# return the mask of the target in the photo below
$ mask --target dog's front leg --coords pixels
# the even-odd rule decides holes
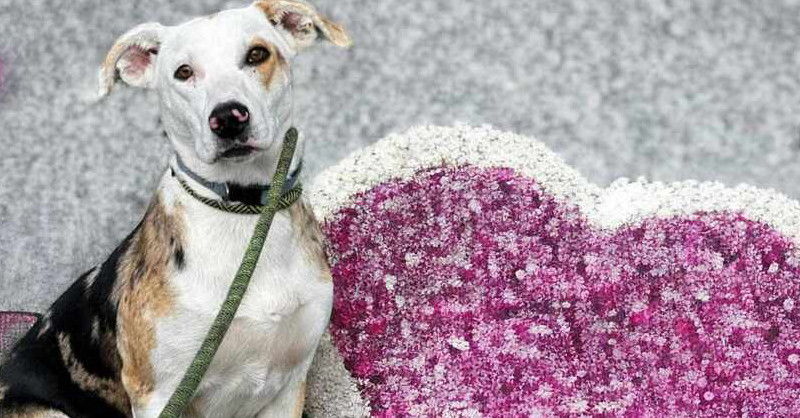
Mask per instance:
[[[303,414],[306,392],[306,382],[304,377],[303,379],[292,383],[284,388],[273,400],[269,405],[259,412],[256,418],[301,418]]]
[[[305,379],[303,381],[289,385],[279,392],[269,405],[262,409],[255,418],[302,418],[305,403],[306,387]],[[154,393],[146,404],[133,409],[133,418],[158,418],[158,417],[167,403],[171,393],[160,394]],[[194,408],[190,404],[187,410],[182,414],[182,418],[191,418],[199,416]]]
[[[133,418],[157,418],[161,412],[161,411],[167,402],[168,398],[162,399],[158,398],[156,400],[154,396],[147,404],[137,407],[132,408],[132,414]]]
[[[172,391],[163,391],[163,393],[159,392],[155,392],[150,395],[147,400],[139,406],[132,409],[132,418],[158,418],[164,408],[168,402],[172,394]],[[193,409],[191,403],[185,412],[180,416],[183,418],[193,418],[197,416],[194,407]]]

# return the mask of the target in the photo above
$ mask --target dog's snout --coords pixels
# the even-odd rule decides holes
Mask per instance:
[[[248,109],[243,104],[233,101],[218,105],[212,112],[209,118],[209,124],[211,129],[218,137],[226,139],[233,139],[242,133],[250,122],[250,114]]]

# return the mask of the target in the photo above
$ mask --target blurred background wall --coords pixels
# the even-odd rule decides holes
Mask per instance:
[[[356,45],[347,52],[328,46],[313,49],[295,61],[297,125],[307,138],[306,175],[307,180],[349,153],[388,134],[419,124],[485,123],[541,139],[592,180],[603,185],[621,176],[667,181],[687,179],[719,180],[732,185],[743,181],[800,198],[800,0],[489,0],[317,0],[313,4],[350,30]],[[96,69],[117,35],[146,20],[172,24],[225,7],[247,3],[204,0],[0,0],[0,56],[3,80],[0,89],[0,309],[42,310],[79,274],[104,258],[140,219],[170,153],[160,134],[155,93],[121,87],[100,105],[87,105],[85,99],[94,92]]]

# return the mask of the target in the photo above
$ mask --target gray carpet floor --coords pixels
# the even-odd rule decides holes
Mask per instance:
[[[720,180],[729,184],[745,182],[800,197],[800,3],[796,0],[601,0],[403,0],[319,0],[314,4],[348,27],[356,45],[346,53],[332,47],[317,48],[298,58],[295,67],[298,126],[309,139],[305,159],[309,179],[350,152],[390,133],[420,124],[486,123],[540,139],[596,183],[605,184],[622,175],[668,181],[683,179]],[[169,25],[240,2],[135,0],[119,2],[96,0],[0,0],[0,57],[3,61],[3,83],[0,89],[0,309],[43,310],[81,271],[102,260],[139,220],[170,151],[159,132],[155,94],[141,90],[120,89],[100,105],[88,105],[84,99],[94,91],[96,68],[116,36],[138,23],[155,20]]]

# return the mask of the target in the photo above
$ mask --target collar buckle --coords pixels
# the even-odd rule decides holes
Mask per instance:
[[[228,183],[224,183],[221,185],[225,186],[221,189],[224,191],[223,195],[220,196],[222,201],[231,201],[229,200],[230,196],[230,187]]]

